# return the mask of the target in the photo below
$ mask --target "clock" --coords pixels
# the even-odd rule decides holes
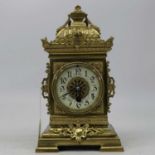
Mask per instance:
[[[75,62],[74,63],[70,63],[60,68],[54,76],[52,83],[52,87],[50,88],[57,88],[51,90],[54,98],[58,105],[59,106],[65,109],[66,111],[71,112],[77,114],[82,113],[86,113],[90,111],[100,103],[102,98],[103,90],[103,85],[104,85],[101,74],[92,66],[85,63]]]
[[[48,53],[49,61],[46,67],[46,76],[42,81],[42,97],[46,100],[47,112],[49,115],[49,123],[47,127],[44,131],[39,133],[38,144],[35,152],[52,152],[64,149],[73,149],[77,148],[86,149],[98,149],[101,151],[123,151],[123,148],[121,144],[120,139],[113,127],[109,122],[108,118],[108,114],[110,111],[110,98],[114,96],[115,92],[115,82],[114,78],[110,76],[109,61],[107,61],[107,54],[112,49],[113,41],[113,36],[106,40],[101,39],[101,35],[99,27],[91,23],[86,13],[82,11],[80,6],[76,6],[74,11],[69,14],[67,20],[64,25],[57,29],[56,34],[56,38],[49,42],[47,38],[42,39],[42,43],[44,50]]]

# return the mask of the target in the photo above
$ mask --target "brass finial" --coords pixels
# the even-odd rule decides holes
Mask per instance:
[[[73,18],[73,21],[83,21],[87,16],[87,14],[81,10],[81,6],[77,5],[76,7],[75,5],[75,10],[69,14],[69,16],[72,20]]]
[[[75,5],[75,10],[77,11],[81,11],[81,6],[77,5],[76,7]]]

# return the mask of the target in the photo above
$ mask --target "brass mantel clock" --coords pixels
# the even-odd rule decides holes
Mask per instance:
[[[115,86],[114,79],[109,76],[109,63],[106,59],[107,53],[112,49],[113,39],[112,37],[106,41],[101,39],[100,34],[100,30],[97,26],[93,25],[87,17],[87,14],[82,11],[80,6],[76,6],[74,11],[69,14],[68,19],[64,25],[57,29],[55,40],[49,42],[46,38],[41,40],[45,50],[49,55],[49,63],[47,63],[47,77],[42,80],[42,96],[48,100],[48,112],[50,116],[50,120],[49,125],[45,131],[39,136],[37,152],[51,152],[60,150],[63,148],[97,148],[103,151],[123,151],[120,140],[113,128],[108,121],[108,114],[110,106],[109,98],[114,96],[115,92]]]

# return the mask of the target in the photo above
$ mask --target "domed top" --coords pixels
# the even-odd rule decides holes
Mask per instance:
[[[64,25],[57,29],[56,38],[56,39],[73,38],[80,35],[81,36],[88,38],[95,39],[100,38],[100,31],[98,27],[94,25],[88,20],[87,15],[86,13],[82,11],[80,6],[78,4],[75,8],[75,10],[68,15],[68,19]]]
[[[55,53],[57,51],[55,50],[63,49],[63,50],[67,49],[67,51],[72,48],[72,49],[79,48],[84,49],[92,48],[104,51],[105,52],[109,51],[111,48],[113,43],[113,39],[112,37],[110,38],[106,41],[100,38],[100,30],[98,27],[91,23],[87,16],[87,14],[81,10],[81,8],[78,4],[73,11],[68,15],[68,19],[65,23],[65,24],[58,28],[56,32],[56,38],[52,41],[48,42],[47,38],[43,39],[42,40],[43,47],[50,53],[52,50],[53,49]]]

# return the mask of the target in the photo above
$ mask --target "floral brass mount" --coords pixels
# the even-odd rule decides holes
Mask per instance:
[[[41,89],[42,90],[42,94],[43,98],[48,99],[49,96],[47,95],[49,94],[48,89],[48,77],[44,78],[43,77]],[[45,73],[47,73],[47,75],[50,71],[50,64],[48,63],[46,63],[46,69]]]
[[[49,99],[49,95],[48,82],[49,81],[48,76],[45,78],[44,77],[41,83],[42,85],[41,84],[42,96],[43,98],[48,100]],[[49,74],[50,70],[50,64],[48,63],[46,63],[46,69],[45,73]],[[48,109],[48,112],[46,113],[50,114],[51,112],[51,104],[50,106],[49,101],[46,105]]]
[[[49,134],[44,134],[45,139],[46,138],[49,137],[47,138],[54,137],[69,137],[73,140],[75,140],[78,144],[83,143],[81,142],[85,140],[89,137],[110,137],[115,136],[115,133],[114,133],[107,129],[102,127],[103,128],[95,127],[90,127],[90,125],[88,124],[81,124],[78,123],[74,124],[68,125],[68,127],[55,128],[50,128],[49,132],[47,133]]]
[[[109,76],[110,69],[109,68],[109,61],[107,61],[107,76],[108,74],[107,79],[108,93],[108,104],[107,111],[110,112],[110,108],[111,104],[109,101],[110,96],[111,97],[114,97],[115,93],[115,87],[116,89],[115,82],[114,78]]]
[[[43,77],[41,89],[42,90],[42,94],[43,98],[48,99],[48,77],[44,78]],[[45,71],[48,75],[50,68],[50,66],[48,62],[46,65],[46,71]]]

